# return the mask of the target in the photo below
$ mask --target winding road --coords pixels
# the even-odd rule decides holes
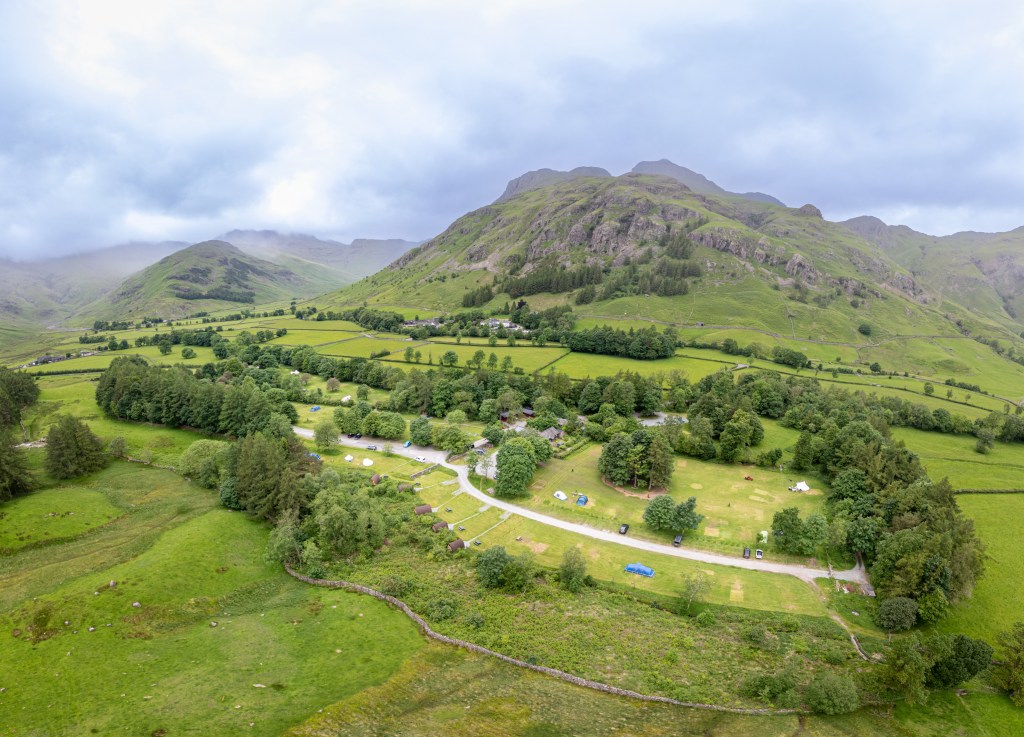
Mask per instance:
[[[829,571],[800,565],[744,558],[667,545],[651,541],[636,539],[607,530],[601,530],[590,526],[563,520],[495,498],[477,488],[469,481],[469,467],[452,465],[446,462],[447,453],[435,449],[412,446],[408,448],[399,445],[391,450],[394,454],[409,458],[421,457],[456,472],[461,491],[491,506],[537,522],[598,540],[640,550],[713,564],[792,576],[809,583],[814,583],[815,579],[832,577],[841,580],[862,584],[869,584],[864,568],[860,565],[845,571]],[[366,440],[354,440],[342,436],[337,440],[340,446],[365,449]],[[313,431],[304,428],[293,427],[294,432],[302,438],[313,439]]]

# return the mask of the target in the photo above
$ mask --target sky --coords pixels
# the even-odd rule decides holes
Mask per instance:
[[[357,237],[430,238],[459,216],[498,198],[508,180],[532,169],[600,166],[620,175],[642,160],[666,158],[700,172],[728,190],[768,192],[795,207],[812,202],[832,221],[867,213],[932,234],[1008,230],[1024,224],[1024,5],[1018,2],[829,1],[500,0],[279,2],[42,0],[0,3],[0,255],[18,259],[52,256],[131,241],[202,240],[234,228],[266,228],[347,240]]]

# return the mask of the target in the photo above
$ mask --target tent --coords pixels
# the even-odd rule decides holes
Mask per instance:
[[[810,491],[810,488],[805,481],[798,481],[794,486],[790,487],[790,491],[803,492]]]
[[[585,506],[588,502],[588,497],[585,495],[580,495],[576,501],[576,505],[581,506]]]
[[[563,491],[559,490],[554,492],[553,496],[559,500],[564,501],[568,498],[566,494]]]
[[[373,461],[371,459],[367,458],[362,460],[362,464],[363,466],[368,467],[373,465]]]
[[[654,577],[654,569],[638,563],[630,563],[625,568],[626,572],[648,577]]]
[[[344,459],[347,462],[351,462],[354,460],[353,456],[349,454],[350,455],[346,455]]]

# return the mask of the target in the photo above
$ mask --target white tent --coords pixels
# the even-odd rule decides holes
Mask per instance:
[[[791,491],[795,491],[802,492],[810,491],[810,488],[805,481],[798,481],[794,486],[790,488]]]
[[[341,399],[342,403],[351,401],[352,398],[351,395],[346,395]]]
[[[559,490],[554,492],[553,496],[559,500],[564,501],[568,498],[566,494],[563,491]]]
[[[352,455],[346,455],[344,459],[347,462],[352,462],[354,459]]]
[[[372,466],[374,462],[370,459],[366,458],[362,460],[362,465],[366,467]]]

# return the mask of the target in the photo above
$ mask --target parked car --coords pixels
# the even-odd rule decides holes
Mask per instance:
[[[373,451],[377,451],[377,446],[373,444],[371,444],[366,446],[367,450]]]
[[[622,524],[618,530],[619,534],[624,535],[628,533],[629,528],[629,524]]]
[[[415,460],[422,463],[426,463],[428,462],[426,457],[421,456],[417,456],[413,459]]]
[[[756,559],[762,559],[763,557],[763,551],[760,549],[756,549],[755,554]]]
[[[479,455],[484,455],[485,453],[485,451],[481,449],[478,449],[474,452]]]
[[[351,439],[356,437],[356,434],[354,433],[349,433],[348,432],[347,437]]]
[[[412,445],[412,441],[410,440],[408,440],[404,442],[403,447],[406,448],[410,447]]]
[[[743,558],[745,559],[749,559],[751,555],[751,550],[748,546],[743,549]]]
[[[683,535],[676,535],[672,543],[674,547],[678,547],[680,546],[683,539]]]
[[[361,433],[356,433],[354,436],[355,439],[361,439],[362,436]]]

